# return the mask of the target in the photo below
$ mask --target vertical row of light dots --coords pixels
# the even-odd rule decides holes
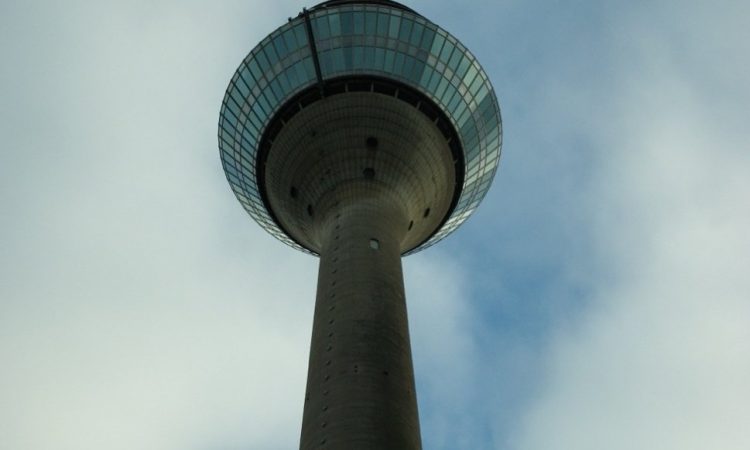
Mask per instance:
[[[333,342],[335,334],[333,330],[333,326],[335,322],[334,312],[336,308],[336,295],[335,288],[337,284],[337,279],[339,256],[338,257],[340,233],[340,221],[341,214],[337,213],[335,217],[336,220],[331,274],[333,278],[331,281],[331,290],[329,294],[329,305],[326,311],[329,313],[327,338],[326,345],[326,353],[330,353],[333,349]],[[326,359],[323,377],[323,382],[324,388],[322,392],[323,397],[328,397],[329,391],[325,386],[330,379],[333,362],[329,355]],[[326,428],[328,424],[325,416],[330,406],[324,401],[322,408],[323,418],[320,425],[322,429]],[[379,240],[375,238],[369,238],[369,247],[374,251],[379,250],[380,246]],[[353,367],[353,374],[359,374],[359,368],[356,363]],[[324,435],[320,442],[321,447],[325,445],[327,441]],[[383,374],[388,377],[389,372],[384,369]]]
[[[329,315],[326,345],[326,353],[330,353],[333,349],[334,332],[333,328],[335,321],[334,312],[336,308],[336,289],[339,255],[338,257],[340,233],[340,221],[341,214],[337,213],[335,217],[336,218],[331,274],[332,276],[328,310]],[[322,417],[321,428],[325,429],[327,425],[326,415],[329,407],[328,403],[325,399],[329,393],[326,384],[330,379],[333,362],[329,354],[326,358],[323,377],[323,389],[322,394],[324,398],[324,403],[322,407],[323,419]],[[321,447],[326,444],[326,438],[324,434],[320,442]],[[354,372],[357,374],[358,368],[355,364]]]

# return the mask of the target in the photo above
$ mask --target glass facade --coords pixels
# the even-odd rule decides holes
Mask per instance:
[[[489,79],[472,54],[459,42],[444,30],[417,14],[403,9],[377,4],[346,4],[314,9],[308,12],[322,79],[356,75],[386,77],[409,85],[428,97],[444,111],[458,133],[464,151],[465,173],[463,188],[455,208],[441,229],[426,242],[409,253],[414,253],[439,241],[463,223],[476,208],[488,190],[498,166],[502,141],[502,129],[499,106]],[[265,128],[282,105],[296,94],[318,83],[313,55],[309,44],[305,18],[301,15],[282,26],[262,41],[244,60],[231,80],[222,104],[219,125],[219,144],[223,166],[234,193],[251,216],[276,237],[295,248],[306,251],[287,236],[273,221],[260,197],[255,167],[259,143]]]

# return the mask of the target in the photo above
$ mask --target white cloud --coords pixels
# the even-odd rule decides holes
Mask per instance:
[[[734,61],[723,67],[711,66],[710,50],[728,45],[716,34],[725,26],[729,36],[736,34],[731,9],[709,11],[692,7],[677,16],[712,24],[708,30],[685,32],[685,22],[651,24],[648,18],[661,15],[644,10],[624,22],[624,36],[613,40],[625,50],[614,92],[598,97],[608,114],[591,117],[582,102],[573,113],[592,126],[592,135],[602,154],[592,196],[593,228],[601,262],[612,276],[592,283],[597,287],[589,310],[554,333],[549,346],[545,381],[523,417],[523,425],[514,437],[514,448],[522,450],[553,449],[607,449],[682,450],[714,448],[737,450],[749,448],[750,398],[750,302],[750,282],[745,274],[750,264],[749,226],[750,162],[746,149],[748,134],[734,115],[745,107],[750,96],[746,80],[736,85],[737,73],[748,69],[747,64]],[[747,40],[730,43],[733,54],[748,54]]]
[[[12,61],[2,68],[9,101],[3,109],[2,204],[11,210],[3,219],[0,298],[0,448],[17,450],[74,449],[181,449],[290,448],[297,445],[314,294],[316,261],[285,247],[262,232],[240,208],[223,178],[216,148],[217,114],[223,91],[235,65],[268,28],[259,24],[245,42],[236,42],[237,30],[259,22],[261,9],[281,6],[241,5],[242,13],[228,17],[209,5],[98,4],[67,3],[64,8],[32,3],[5,8],[2,28],[16,34],[6,41]],[[40,24],[27,42],[23,24]]]
[[[477,427],[475,405],[477,392],[477,363],[480,357],[474,338],[477,322],[470,300],[471,290],[466,269],[451,260],[450,256],[436,248],[431,248],[425,252],[405,259],[404,277],[406,285],[412,343],[424,444],[426,448],[478,448],[484,437],[476,433]]]

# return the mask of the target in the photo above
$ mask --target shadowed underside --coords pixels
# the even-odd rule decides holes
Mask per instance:
[[[399,248],[402,253],[426,240],[439,226],[448,212],[453,196],[456,177],[454,162],[446,139],[434,123],[415,107],[387,95],[370,92],[353,92],[325,98],[306,107],[285,124],[271,146],[265,165],[265,184],[269,205],[283,228],[300,244],[320,254],[325,222],[333,211],[340,205],[368,199],[399,211],[398,223],[392,225],[401,231]]]

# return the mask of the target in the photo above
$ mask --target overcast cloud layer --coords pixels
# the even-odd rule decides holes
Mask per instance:
[[[461,38],[487,68],[502,102],[505,127],[504,155],[496,183],[478,212],[461,230],[436,247],[404,260],[424,444],[426,449],[593,450],[745,450],[750,447],[750,280],[750,208],[750,135],[745,124],[750,111],[750,33],[745,23],[749,7],[736,0],[713,5],[666,1],[621,3],[575,1],[558,7],[541,1],[408,3]],[[274,27],[306,5],[298,1],[160,2],[8,2],[0,4],[0,207],[0,450],[186,450],[287,449],[297,447],[318,260],[286,248],[255,225],[233,198],[221,171],[215,137],[219,106],[229,78],[241,58]]]

